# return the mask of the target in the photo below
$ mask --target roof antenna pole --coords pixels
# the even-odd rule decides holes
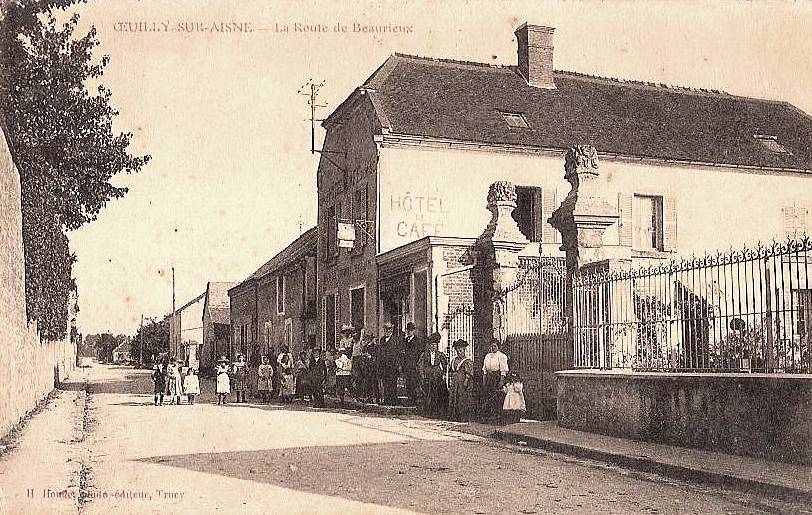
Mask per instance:
[[[325,120],[316,118],[316,109],[319,108],[327,107],[327,104],[318,104],[318,96],[320,89],[324,86],[325,82],[323,81],[316,83],[311,77],[307,82],[298,89],[298,94],[308,97],[308,105],[310,106],[311,142],[311,146],[310,150],[311,154],[319,153],[324,154],[332,153],[346,155],[346,151],[340,151],[320,150],[315,148],[315,124]]]

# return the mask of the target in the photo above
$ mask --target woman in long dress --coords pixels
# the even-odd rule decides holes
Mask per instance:
[[[290,401],[295,394],[296,387],[294,375],[294,361],[292,355],[288,350],[287,346],[283,346],[282,351],[277,359],[281,373],[280,393],[282,400],[286,402]]]
[[[246,403],[246,394],[248,379],[247,363],[244,355],[240,354],[237,357],[237,361],[233,364],[234,384],[234,389],[236,393],[236,403]]]
[[[458,421],[470,421],[471,409],[473,402],[473,363],[471,359],[465,355],[465,349],[469,343],[462,339],[454,341],[453,346],[457,354],[451,364],[451,375],[449,397],[449,413],[452,419]]]
[[[262,356],[260,364],[257,371],[257,391],[261,398],[262,402],[268,402],[270,394],[273,388],[272,382],[273,382],[274,371],[272,366],[269,362],[268,356]]]

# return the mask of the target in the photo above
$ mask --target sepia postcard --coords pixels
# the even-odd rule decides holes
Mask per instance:
[[[385,0],[0,0],[0,514],[206,513],[355,514],[432,513],[806,513],[812,511],[812,125],[811,1]]]

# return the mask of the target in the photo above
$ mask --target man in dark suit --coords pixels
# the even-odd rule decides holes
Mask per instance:
[[[398,338],[394,335],[394,328],[391,322],[387,322],[383,324],[383,335],[379,340],[377,361],[378,365],[378,374],[381,380],[383,388],[383,403],[387,405],[398,405],[397,390],[397,378],[402,368],[403,354],[401,343]]]
[[[324,406],[324,385],[326,378],[327,371],[326,364],[321,355],[321,349],[317,347],[313,347],[308,370],[312,383],[312,397],[315,408]]]
[[[426,346],[425,342],[416,333],[416,328],[414,322],[409,322],[406,326],[406,333],[403,339],[404,357],[404,368],[403,372],[405,377],[407,395],[409,399],[409,405],[417,405],[420,388],[420,380],[417,367],[421,353],[425,350]]]
[[[441,339],[440,334],[435,332],[428,338],[426,349],[419,357],[418,368],[422,382],[422,410],[424,415],[430,417],[445,417],[447,413],[448,391],[446,384],[446,373],[448,366],[448,357],[437,349]]]

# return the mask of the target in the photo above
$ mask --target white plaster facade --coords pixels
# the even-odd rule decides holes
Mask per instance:
[[[535,186],[556,191],[556,204],[560,203],[571,188],[564,178],[563,153],[526,150],[509,151],[483,145],[472,149],[391,143],[385,135],[379,143],[380,155],[378,166],[378,218],[379,252],[385,252],[425,236],[444,236],[474,238],[480,235],[490,219],[485,200],[489,185],[496,180],[508,180],[519,186]],[[670,162],[659,162],[602,155],[598,168],[607,180],[607,201],[619,203],[619,194],[631,195],[642,194],[673,198],[677,223],[675,252],[657,253],[656,257],[673,257],[712,252],[754,243],[786,238],[788,229],[784,209],[790,207],[805,209],[807,214],[803,222],[808,233],[812,208],[812,173]],[[619,239],[618,222],[607,228],[604,239],[608,256],[624,254]],[[559,255],[558,244],[543,245],[542,255]]]

